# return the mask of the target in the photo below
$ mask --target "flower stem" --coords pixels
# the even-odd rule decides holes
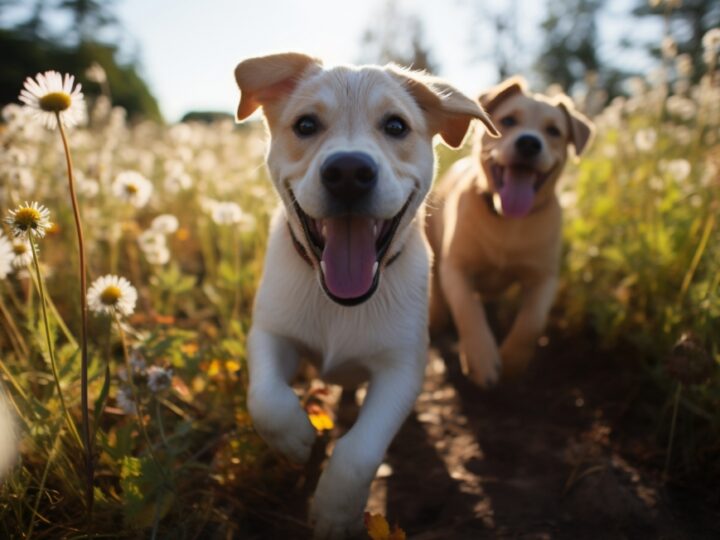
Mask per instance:
[[[88,515],[92,514],[94,498],[94,478],[93,445],[90,434],[88,387],[88,345],[87,341],[88,327],[88,310],[86,296],[87,292],[85,250],[81,219],[75,190],[72,160],[68,143],[60,113],[56,112],[56,118],[65,153],[69,188],[78,242],[80,274],[81,335],[81,390],[82,428],[85,451],[86,481],[86,499]]]
[[[78,348],[78,343],[69,331],[63,320],[60,315],[51,297],[48,294],[46,297],[47,305],[50,311],[58,325],[65,335],[67,340],[73,347]],[[31,274],[32,281],[35,287],[38,288],[38,284],[36,282],[36,277]]]
[[[0,312],[7,321],[7,331],[13,345],[19,355],[19,358],[24,358],[28,357],[29,353],[28,347],[19,330],[13,320],[12,315],[6,306],[0,294]]]
[[[169,446],[165,433],[162,418],[160,403],[159,399],[155,399],[155,410],[156,416],[158,423],[159,432],[162,440],[165,447],[168,448]]]
[[[663,474],[663,481],[667,481],[671,459],[672,449],[676,427],[678,408],[683,385],[682,382],[678,382],[674,398],[673,410],[669,437]]]
[[[60,444],[62,429],[60,428],[57,433],[50,453],[44,468],[34,504],[30,524],[28,530],[25,536],[25,540],[30,540],[32,536],[38,514],[39,507],[42,497],[46,495],[45,487],[49,471],[51,466],[54,462],[57,454],[60,448]]]
[[[46,300],[45,293],[35,246],[34,242],[31,237],[30,242],[34,265],[36,272],[40,299],[41,309],[51,366],[52,373],[57,389],[61,407],[66,418],[70,431],[75,438],[79,446],[82,447],[82,443],[75,424],[70,415],[65,402],[60,382],[51,334],[50,333],[49,323],[46,306]]]
[[[132,366],[129,357],[126,334],[117,315],[115,315],[115,320],[121,340],[123,353],[127,374],[127,380],[131,390],[132,395],[132,399],[135,405],[135,410],[140,431],[148,447],[148,453],[165,480],[165,475],[160,463],[153,451],[153,444],[149,437],[144,421],[140,401],[140,396],[132,377]]]

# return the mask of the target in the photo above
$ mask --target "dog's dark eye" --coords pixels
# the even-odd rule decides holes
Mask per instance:
[[[509,115],[504,117],[500,119],[500,124],[505,127],[511,127],[516,125],[517,121],[515,117],[511,115]]]
[[[385,119],[382,128],[386,134],[392,137],[397,138],[401,138],[405,136],[409,131],[409,127],[403,119],[396,115],[392,115]]]
[[[560,137],[562,134],[560,130],[555,126],[551,125],[546,128],[546,131],[550,136],[555,137]]]
[[[304,115],[297,119],[293,127],[294,132],[300,137],[309,137],[317,133],[320,128],[320,124],[317,118],[312,115]]]

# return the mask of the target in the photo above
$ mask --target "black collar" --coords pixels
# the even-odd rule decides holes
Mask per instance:
[[[497,211],[495,207],[493,199],[493,194],[490,192],[484,191],[479,193],[481,197],[486,204],[492,215],[499,217],[503,217]]]

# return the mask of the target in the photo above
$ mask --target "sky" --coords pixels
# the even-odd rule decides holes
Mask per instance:
[[[121,24],[108,35],[101,33],[97,37],[120,43],[120,49],[126,57],[139,61],[140,71],[156,98],[167,121],[175,122],[190,110],[234,111],[239,96],[232,73],[238,62],[249,57],[290,50],[308,53],[322,59],[326,65],[358,62],[362,57],[362,36],[365,31],[382,23],[379,17],[387,0],[117,0],[113,6]],[[400,12],[418,15],[423,25],[425,39],[439,68],[437,73],[458,88],[472,96],[498,82],[498,73],[493,59],[494,37],[480,11],[514,7],[518,14],[516,30],[518,53],[514,61],[522,73],[528,75],[541,41],[539,26],[545,14],[546,0],[396,0]],[[641,0],[607,0],[600,24],[601,57],[620,61],[633,71],[642,72],[649,68],[649,58],[618,49],[617,44],[623,37],[646,36],[648,40],[658,43],[659,25],[650,21],[639,22],[626,16],[631,7]],[[22,2],[0,14],[0,23],[11,23],[25,18],[33,4]],[[68,27],[69,19],[54,15],[47,23],[57,31]]]
[[[118,3],[118,14],[129,35],[139,46],[142,72],[159,102],[165,118],[173,122],[189,110],[216,110],[232,112],[239,97],[232,73],[238,62],[248,57],[289,50],[305,52],[321,58],[327,64],[356,63],[361,55],[361,36],[382,8],[384,0],[347,1],[343,0],[263,0],[250,2],[241,0],[123,0]],[[490,59],[473,61],[479,51],[471,38],[474,31],[467,2],[460,0],[400,0],[399,5],[419,14],[423,21],[427,40],[441,66],[440,75],[447,78],[460,89],[473,95],[496,82],[496,71]],[[542,15],[542,3],[530,0],[517,0],[527,15],[526,21],[537,21]],[[480,34],[475,41],[482,45],[484,37]],[[532,32],[529,24],[523,31]]]

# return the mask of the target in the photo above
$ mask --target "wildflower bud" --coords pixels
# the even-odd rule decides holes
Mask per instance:
[[[685,332],[674,346],[671,353],[666,362],[666,367],[669,375],[686,385],[699,384],[704,382],[709,378],[714,364],[712,359],[709,354],[702,345],[696,336],[689,332]]]

